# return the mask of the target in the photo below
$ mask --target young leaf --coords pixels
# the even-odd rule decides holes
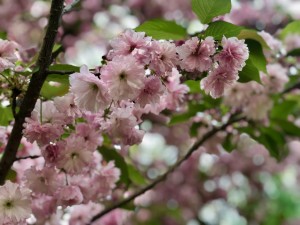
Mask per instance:
[[[257,33],[257,31],[249,29],[245,29],[240,32],[240,33],[237,37],[240,39],[249,39],[254,40],[260,43],[262,47],[268,49],[270,48],[263,38]]]
[[[146,21],[135,29],[135,31],[140,32],[144,32],[149,36],[150,36],[155,39],[177,40],[185,39],[187,36],[187,32],[185,28],[177,24],[173,21],[169,21],[160,19],[156,19],[154,20]]]
[[[129,183],[129,179],[128,168],[126,163],[123,157],[114,149],[110,149],[103,146],[101,147],[99,147],[98,150],[106,161],[113,161],[115,162],[115,166],[121,170],[120,182],[125,184],[128,185]]]
[[[221,40],[223,36],[228,37],[226,38],[238,36],[240,33],[244,28],[224,21],[217,21],[209,24],[208,28],[205,31],[205,37],[210,36],[214,37],[214,39],[219,40]]]
[[[188,80],[184,82],[189,88],[190,89],[189,93],[199,93],[201,92],[200,85],[200,81],[198,80],[199,81],[192,80]]]
[[[290,23],[282,30],[280,34],[280,38],[283,39],[290,34],[299,34],[300,36],[300,20],[296,21],[294,21]]]
[[[52,75],[48,75],[48,76],[42,87],[41,91],[41,95],[46,98],[49,99],[58,96],[62,96],[68,93],[69,89],[69,77],[70,76],[66,75],[50,74]]]
[[[202,24],[208,24],[214,18],[218,16],[223,15],[230,12],[231,8],[231,0],[192,0],[192,9],[198,17]]]
[[[246,64],[242,70],[242,71],[239,72],[239,77],[238,82],[245,83],[253,80],[258,82],[259,83],[261,82],[260,78],[259,71],[252,61],[251,57],[249,57],[249,58],[246,62]]]
[[[0,124],[1,126],[5,126],[9,125],[10,121],[14,120],[13,119],[13,116],[11,107],[0,107]]]
[[[248,39],[247,41],[246,39],[246,43],[249,49],[250,55],[251,60],[253,64],[257,67],[257,69],[265,73],[267,73],[266,67],[267,63],[266,59],[264,55],[262,47],[260,43],[254,40],[252,40]]]
[[[129,177],[132,182],[137,185],[145,185],[147,183],[143,175],[132,165],[129,164],[127,165]]]

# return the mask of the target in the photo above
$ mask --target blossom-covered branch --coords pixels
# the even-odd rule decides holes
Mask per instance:
[[[245,119],[244,117],[238,117],[232,116],[228,121],[228,122],[219,127],[217,127],[208,132],[190,148],[186,154],[175,164],[166,172],[155,180],[150,184],[128,197],[121,201],[111,206],[99,213],[94,216],[91,220],[89,224],[91,224],[105,215],[114,210],[123,206],[124,206],[129,203],[137,197],[143,194],[147,191],[152,189],[153,188],[159,183],[165,180],[168,176],[170,174],[177,168],[185,161],[202,145],[209,139],[219,132],[225,130],[228,126]]]
[[[47,76],[46,72],[51,62],[52,51],[54,44],[62,13],[64,1],[62,0],[53,0],[51,7],[48,27],[45,35],[41,51],[40,52],[37,64],[39,70],[33,74],[31,80],[19,111],[16,116],[14,126],[7,144],[3,155],[0,164],[0,184],[3,184],[6,176],[12,165],[15,160],[16,154],[22,137],[23,123],[25,122],[25,118],[29,117],[34,107],[38,97],[43,84]]]

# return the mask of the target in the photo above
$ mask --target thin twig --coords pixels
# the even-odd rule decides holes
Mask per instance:
[[[40,51],[37,63],[38,71],[34,72],[32,76],[28,87],[18,113],[17,113],[12,131],[0,162],[0,185],[4,183],[7,175],[11,167],[15,160],[22,136],[23,126],[26,117],[30,116],[33,110],[40,93],[43,84],[47,77],[46,71],[51,63],[52,51],[57,33],[63,9],[64,0],[52,0],[48,26],[44,38],[41,50]]]
[[[41,155],[30,155],[28,156],[20,157],[16,157],[15,160],[16,161],[27,159],[35,159],[41,157]]]
[[[72,11],[76,8],[77,4],[79,4],[80,0],[74,0],[73,2],[65,7],[63,11],[63,14],[66,14]]]
[[[245,119],[244,117],[239,118],[235,118],[235,116],[234,116],[230,118],[228,122],[219,127],[215,128],[208,132],[190,148],[186,155],[182,158],[165,173],[159,177],[150,184],[141,189],[132,195],[109,207],[97,214],[93,217],[88,225],[90,225],[97,220],[108,213],[112,211],[129,203],[137,197],[141,195],[147,191],[153,188],[159,183],[165,180],[170,173],[171,173],[177,168],[186,160],[206,141],[220,131],[224,130],[230,125],[236,122],[238,122]]]
[[[77,72],[73,71],[65,71],[53,70],[49,70],[46,72],[48,75],[53,74],[63,75],[67,75],[75,73]]]

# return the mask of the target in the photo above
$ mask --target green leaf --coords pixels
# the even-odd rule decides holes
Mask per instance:
[[[294,21],[290,23],[281,31],[280,36],[281,39],[285,39],[289,34],[299,34],[300,36],[300,20],[296,21]]]
[[[232,134],[227,134],[227,135],[223,143],[222,144],[223,148],[228,152],[232,152],[236,147],[236,144],[233,143],[232,138]]]
[[[68,93],[69,89],[69,75],[62,75],[53,74],[49,75],[44,83],[42,88],[41,91],[41,95],[47,99],[50,99],[57,96],[62,96]]]
[[[180,123],[186,122],[187,121],[192,117],[193,117],[199,112],[201,112],[205,110],[206,108],[204,104],[189,104],[189,108],[187,112],[182,114],[176,115],[174,115],[171,119],[169,123],[169,125],[174,125]]]
[[[200,81],[190,80],[188,80],[184,82],[189,88],[190,89],[189,93],[201,93],[200,85]]]
[[[15,170],[10,169],[8,172],[8,174],[7,174],[5,179],[8,180],[12,181],[12,182],[16,181],[17,174]]]
[[[9,124],[14,118],[13,116],[11,107],[0,107],[0,124],[1,126],[5,126],[9,125]]]
[[[272,109],[270,117],[272,118],[283,119],[287,119],[287,117],[297,106],[298,102],[296,101],[289,100],[285,100],[279,103],[278,100]]]
[[[144,32],[149,36],[150,36],[155,39],[178,40],[185,39],[187,36],[187,32],[185,28],[177,24],[173,21],[169,21],[160,19],[156,19],[154,20],[146,21],[135,29],[135,31],[140,32]]]
[[[51,70],[56,71],[54,70],[59,71],[63,71],[78,72],[80,71],[80,67],[78,67],[73,65],[65,64],[54,64],[56,65],[51,65],[49,68],[50,72]]]
[[[260,130],[260,135],[257,139],[257,141],[265,146],[269,151],[271,156],[275,157],[278,160],[282,159],[285,154],[284,149],[285,140],[283,134],[277,131],[272,127],[262,127]]]
[[[245,29],[240,32],[240,34],[236,37],[239,39],[249,39],[254,40],[260,43],[263,48],[265,48],[270,49],[270,48],[263,38],[257,33],[257,31],[249,29]]]
[[[258,82],[259,83],[261,82],[260,77],[259,71],[256,67],[252,61],[252,60],[249,56],[249,58],[246,62],[246,64],[242,70],[242,71],[239,72],[239,77],[238,82],[245,83],[253,80]]]
[[[287,56],[300,56],[300,48],[296,48],[298,49],[294,49],[287,53]]]
[[[3,40],[7,39],[7,33],[2,31],[0,31],[0,39],[4,39]]]
[[[144,176],[132,165],[129,164],[127,165],[129,177],[132,182],[137,185],[145,185],[147,183]]]
[[[257,69],[265,73],[267,73],[267,69],[266,68],[267,62],[265,57],[263,51],[262,47],[260,43],[254,40],[248,40],[250,39],[246,40],[246,43],[249,49],[251,61],[252,61],[253,65],[257,67]]]
[[[123,157],[114,149],[112,149],[102,146],[103,147],[99,147],[98,150],[106,161],[113,161],[115,162],[115,166],[121,170],[120,182],[125,184],[128,185],[130,181],[129,179],[128,168],[128,167]]]
[[[281,119],[273,119],[272,122],[273,122],[279,126],[287,135],[295,136],[296,137],[300,137],[300,128],[293,123],[289,121]]]
[[[231,0],[192,0],[192,9],[198,17],[202,24],[208,24],[214,18],[218,16],[223,15],[230,12],[231,8]]]
[[[215,40],[221,40],[223,36],[228,37],[226,38],[238,36],[240,33],[244,28],[224,21],[217,21],[209,24],[208,28],[205,31],[205,37],[211,36],[214,37]]]

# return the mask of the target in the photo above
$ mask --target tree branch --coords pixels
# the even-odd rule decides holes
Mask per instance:
[[[25,159],[35,159],[41,157],[41,155],[31,155],[27,156],[21,157],[17,157],[16,156],[15,161],[17,161]]]
[[[233,115],[228,121],[228,122],[219,127],[215,128],[208,132],[190,148],[186,155],[178,161],[165,173],[159,177],[150,184],[141,189],[132,195],[109,207],[104,210],[93,217],[88,225],[90,225],[97,220],[108,213],[112,211],[129,203],[137,197],[141,195],[147,191],[153,188],[159,183],[165,180],[169,174],[170,174],[177,168],[186,160],[206,141],[220,131],[224,130],[230,125],[236,122],[238,122],[245,119],[244,117],[236,118]]]
[[[30,82],[19,111],[16,116],[13,128],[0,163],[0,184],[4,184],[6,176],[12,165],[15,160],[17,151],[22,137],[23,123],[25,122],[25,118],[30,116],[32,111],[39,96],[40,91],[45,80],[47,76],[46,72],[51,62],[52,51],[57,33],[63,9],[64,0],[53,0],[51,6],[49,20],[49,22],[40,52],[38,59],[37,65],[39,70],[32,75]]]
[[[284,94],[285,94],[290,92],[296,89],[300,89],[300,82],[298,83],[297,83],[290,87],[286,89],[281,93]]]

